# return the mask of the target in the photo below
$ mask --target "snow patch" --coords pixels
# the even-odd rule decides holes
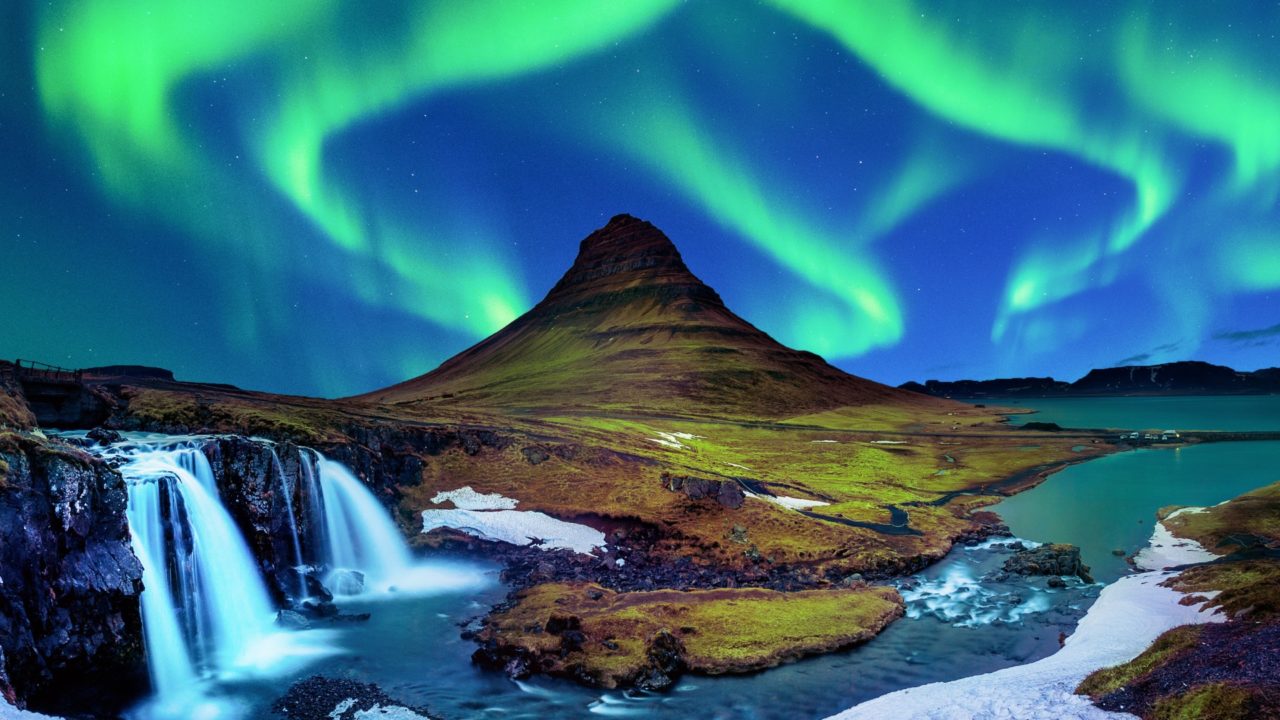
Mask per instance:
[[[751,469],[750,467],[736,463],[729,462],[725,462],[726,465],[744,470],[750,471]]]
[[[59,718],[18,709],[12,706],[7,704],[4,698],[0,696],[0,720],[62,720]]]
[[[565,548],[584,554],[606,545],[603,532],[585,525],[562,521],[540,512],[511,510],[429,509],[422,511],[423,533],[442,527],[452,528],[485,540],[503,542],[522,546],[537,542],[539,547],[546,550]]]
[[[773,496],[761,495],[753,493],[743,493],[749,497],[774,504],[788,509],[799,510],[822,506],[828,506],[830,503],[824,501],[798,498],[783,496]]]
[[[383,707],[375,704],[371,709],[356,711],[353,716],[353,720],[431,720],[428,716],[422,715],[402,706],[391,706]]]
[[[687,441],[697,439],[706,439],[705,437],[685,432],[673,432],[673,433],[657,431],[658,438],[647,438],[648,441],[673,449],[689,449],[682,441]]]
[[[810,444],[839,444],[839,440],[827,439],[821,439],[819,440],[814,440],[810,441]]]
[[[904,445],[909,444],[908,441],[886,440],[874,440],[869,442],[870,444],[885,445]]]
[[[1222,616],[1205,612],[1199,607],[1181,606],[1182,593],[1159,584],[1172,574],[1152,571],[1125,577],[1104,589],[1061,651],[1036,662],[949,682],[935,683],[890,693],[859,705],[833,717],[839,720],[854,720],[892,717],[950,720],[1017,718],[1024,720],[1090,719],[1131,717],[1098,709],[1086,697],[1073,694],[1076,686],[1092,671],[1126,662],[1148,648],[1158,635],[1178,625],[1222,621]]]
[[[1220,557],[1209,551],[1196,541],[1175,537],[1162,522],[1157,522],[1149,546],[1141,550],[1134,558],[1135,565],[1144,570],[1159,570],[1186,565],[1208,562]],[[1204,512],[1204,508],[1184,508],[1170,514],[1166,519],[1170,519],[1184,513]]]
[[[450,500],[458,509],[469,510],[491,510],[514,509],[519,501],[497,493],[487,494],[478,493],[469,485],[455,490],[438,492],[432,499],[433,504],[441,504]]]

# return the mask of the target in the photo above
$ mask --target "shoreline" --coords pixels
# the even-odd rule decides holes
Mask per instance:
[[[1106,587],[1059,652],[1035,662],[948,682],[927,684],[886,694],[832,716],[827,720],[869,720],[886,717],[923,718],[934,720],[1016,717],[1026,719],[1055,720],[1059,718],[1120,718],[1133,716],[1099,709],[1086,696],[1074,694],[1075,689],[1092,671],[1126,662],[1143,653],[1160,634],[1179,625],[1225,621],[1221,613],[1205,611],[1204,603],[1183,605],[1186,594],[1163,585],[1178,573],[1164,569],[1197,551],[1211,555],[1194,541],[1179,542],[1176,552],[1146,555],[1144,572],[1128,575]],[[1150,545],[1168,551],[1161,533],[1162,523],[1158,523]]]

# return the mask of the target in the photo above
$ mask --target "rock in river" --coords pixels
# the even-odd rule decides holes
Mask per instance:
[[[1089,572],[1089,567],[1082,563],[1079,547],[1068,544],[1048,544],[1033,548],[1021,550],[1005,561],[1003,568],[1006,572],[1023,575],[1060,576],[1075,576],[1087,583],[1094,583],[1093,579]]]

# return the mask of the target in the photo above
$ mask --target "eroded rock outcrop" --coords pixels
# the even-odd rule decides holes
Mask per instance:
[[[1005,561],[1003,568],[1006,572],[1023,575],[1052,576],[1075,576],[1087,583],[1095,582],[1089,572],[1090,568],[1082,563],[1079,547],[1068,544],[1048,544],[1032,548],[1024,548]]]
[[[106,710],[117,706],[145,684],[139,603],[142,569],[131,548],[125,513],[127,491],[122,477],[102,463],[61,443],[13,433],[0,435],[0,641],[8,684],[0,677],[0,689],[17,704],[53,712],[92,705]]]
[[[663,473],[661,477],[665,488],[674,492],[682,492],[692,500],[711,499],[726,509],[739,509],[745,501],[745,494],[738,482],[731,480],[718,480]]]

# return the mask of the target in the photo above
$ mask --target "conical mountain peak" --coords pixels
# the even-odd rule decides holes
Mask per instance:
[[[576,261],[541,302],[503,329],[422,376],[363,397],[370,400],[395,403],[455,405],[525,413],[551,413],[606,408],[616,412],[679,414],[725,417],[778,418],[842,406],[868,404],[917,405],[936,401],[849,375],[810,353],[787,348],[728,309],[719,296],[688,269],[672,241],[652,223],[620,214],[582,240]]]
[[[578,255],[571,267],[554,287],[540,306],[585,300],[602,294],[640,286],[683,286],[693,294],[719,303],[719,297],[689,271],[674,243],[660,230],[650,223],[626,214],[615,215],[604,227],[591,233],[581,242]]]

